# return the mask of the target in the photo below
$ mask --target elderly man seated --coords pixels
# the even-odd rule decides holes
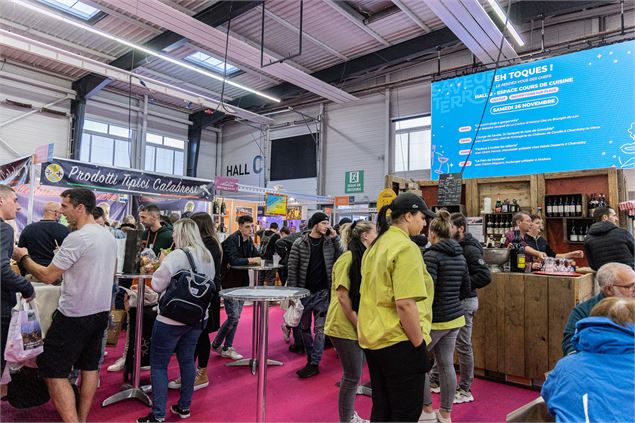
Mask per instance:
[[[572,340],[573,345],[578,353],[561,359],[547,377],[541,393],[551,414],[556,416],[556,422],[635,422],[635,298],[614,297],[601,300],[591,311],[591,317],[584,318],[577,323],[577,331]]]
[[[571,341],[576,329],[576,323],[583,318],[588,317],[592,308],[603,299],[609,297],[624,297],[631,298],[635,297],[635,271],[629,266],[619,263],[607,263],[600,268],[596,275],[596,279],[601,290],[599,294],[584,302],[577,305],[570,314],[567,324],[564,330],[562,343],[563,355],[572,354],[576,352]]]

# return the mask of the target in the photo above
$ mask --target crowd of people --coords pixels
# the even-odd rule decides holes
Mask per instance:
[[[42,221],[26,226],[15,247],[13,230],[4,220],[14,219],[19,206],[13,189],[0,184],[0,231],[2,242],[2,351],[6,344],[9,321],[18,293],[29,302],[36,294],[26,275],[49,285],[63,280],[58,308],[44,342],[44,351],[36,360],[55,407],[64,421],[86,421],[97,388],[111,306],[124,303],[122,291],[113,290],[117,248],[116,239],[125,237],[126,231],[142,229],[139,248],[152,250],[159,262],[139,266],[142,272],[154,273],[148,291],[162,295],[182,269],[190,269],[216,289],[250,285],[249,271],[235,267],[260,264],[278,254],[282,269],[264,274],[258,283],[273,285],[277,278],[286,286],[306,288],[310,295],[302,299],[303,313],[298,327],[281,326],[290,351],[306,354],[306,364],[295,373],[304,380],[319,375],[325,345],[330,342],[336,350],[342,369],[338,406],[340,422],[364,422],[355,409],[355,399],[365,361],[370,375],[373,401],[370,421],[451,422],[453,405],[475,401],[471,388],[474,378],[474,361],[471,343],[472,323],[478,308],[477,291],[491,282],[490,270],[483,260],[483,246],[468,232],[465,216],[443,210],[433,213],[419,195],[404,192],[379,211],[377,224],[367,221],[342,221],[334,230],[327,215],[318,211],[309,218],[304,231],[293,232],[274,223],[260,234],[260,245],[254,244],[254,220],[250,215],[237,218],[238,230],[220,242],[210,214],[199,212],[186,216],[163,216],[156,204],[145,205],[139,212],[140,226],[131,215],[118,226],[110,225],[105,211],[97,207],[93,192],[78,187],[62,192],[61,203],[47,203]],[[558,421],[634,421],[634,413],[612,404],[611,399],[624,394],[633,405],[635,278],[632,241],[616,230],[611,209],[597,211],[598,222],[591,227],[585,253],[596,270],[600,293],[573,309],[563,336],[563,358],[548,377],[541,393]],[[244,302],[224,299],[225,321],[221,323],[220,300],[215,294],[208,303],[198,325],[187,324],[158,306],[152,325],[149,358],[153,396],[152,412],[139,418],[139,422],[163,422],[168,411],[182,418],[189,418],[193,392],[209,385],[207,370],[211,350],[230,361],[244,358],[233,345]],[[555,254],[541,236],[541,217],[521,212],[514,217],[524,248],[538,260]],[[167,368],[174,352],[179,365],[180,377],[169,382]],[[132,341],[128,335],[124,355],[107,369],[116,372],[123,368]],[[604,377],[609,362],[619,364],[620,370],[608,385]],[[68,376],[81,371],[78,403]],[[180,389],[179,401],[167,407],[167,389]],[[432,408],[432,393],[440,393],[440,409]],[[19,264],[21,275],[10,270],[10,257]],[[616,248],[604,246],[608,238],[597,238],[607,232]],[[63,214],[72,230],[56,222]],[[573,252],[561,257],[582,258],[583,252]],[[454,354],[458,356],[459,382],[454,365]],[[593,387],[579,381],[590,375]],[[421,235],[426,225],[428,236]]]

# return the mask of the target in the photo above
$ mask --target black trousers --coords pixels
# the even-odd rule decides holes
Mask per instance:
[[[425,381],[425,375],[430,369],[425,341],[416,349],[408,340],[389,347],[378,350],[364,350],[368,364],[371,381],[373,403],[371,417],[371,422],[417,422],[421,414],[423,406],[423,393]]]

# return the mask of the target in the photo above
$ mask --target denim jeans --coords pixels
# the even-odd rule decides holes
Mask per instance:
[[[354,413],[354,406],[358,385],[361,378],[364,354],[359,345],[357,340],[344,339],[331,336],[330,339],[337,352],[343,371],[340,387],[338,405],[340,422],[345,423],[349,423]]]
[[[224,306],[227,318],[221,327],[212,343],[212,348],[217,348],[224,342],[224,347],[228,348],[232,347],[234,338],[237,328],[244,303],[244,301],[236,300],[224,299]]]
[[[312,294],[301,300],[304,308],[300,323],[300,327],[302,332],[302,338],[309,363],[316,365],[320,363],[324,349],[325,340],[324,327],[329,304],[329,292],[327,288]],[[311,330],[312,316],[313,318],[313,329],[314,335],[311,334]]]
[[[456,391],[456,374],[453,362],[453,357],[457,336],[460,328],[445,330],[432,330],[430,334],[431,336],[431,342],[427,349],[432,352],[438,366],[440,383],[441,397],[441,409],[445,411],[451,411]],[[426,374],[424,392],[424,405],[432,405],[432,398],[430,388],[430,379],[429,374]]]
[[[465,320],[466,324],[459,331],[456,341],[456,351],[458,358],[460,370],[459,389],[469,392],[474,379],[474,359],[471,339],[474,315],[478,309],[478,297],[472,298],[467,298],[462,301],[465,312]],[[436,362],[430,374],[430,381],[434,383],[438,384],[439,380],[436,364]]]
[[[166,408],[168,388],[168,365],[172,355],[175,351],[179,365],[181,380],[180,397],[177,405],[183,409],[190,409],[194,386],[196,371],[194,356],[196,345],[201,332],[200,328],[192,326],[169,325],[156,320],[153,327],[150,358],[151,368],[151,378],[153,397],[152,411],[155,417],[164,418],[166,414]]]

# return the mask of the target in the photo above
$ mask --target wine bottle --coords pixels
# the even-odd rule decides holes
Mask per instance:
[[[579,202],[577,197],[575,197],[575,215],[579,217],[582,216],[582,209],[581,198]]]
[[[509,207],[509,200],[507,199],[505,199],[502,204],[502,208],[501,212],[504,213],[508,213]]]
[[[557,212],[557,216],[560,217],[564,216],[564,207],[563,198],[561,197],[559,197],[558,201]]]
[[[575,224],[573,224],[571,230],[569,237],[569,240],[572,242],[576,242],[578,241],[578,237],[576,229]]]
[[[553,212],[553,198],[550,197],[548,200],[546,208],[546,213],[547,217],[552,217],[554,213]]]
[[[495,212],[497,213],[501,213],[502,209],[502,203],[500,199],[500,194],[497,194],[497,200],[495,204]]]
[[[226,211],[226,205],[224,200],[223,198],[221,203],[220,210],[220,214],[224,215]]]
[[[513,199],[512,204],[512,210],[509,211],[513,211],[511,212],[516,213],[520,211],[520,207],[516,199]]]
[[[494,230],[492,218],[493,217],[490,213],[490,215],[487,215],[487,228],[486,226],[487,235],[490,236],[494,235]]]

